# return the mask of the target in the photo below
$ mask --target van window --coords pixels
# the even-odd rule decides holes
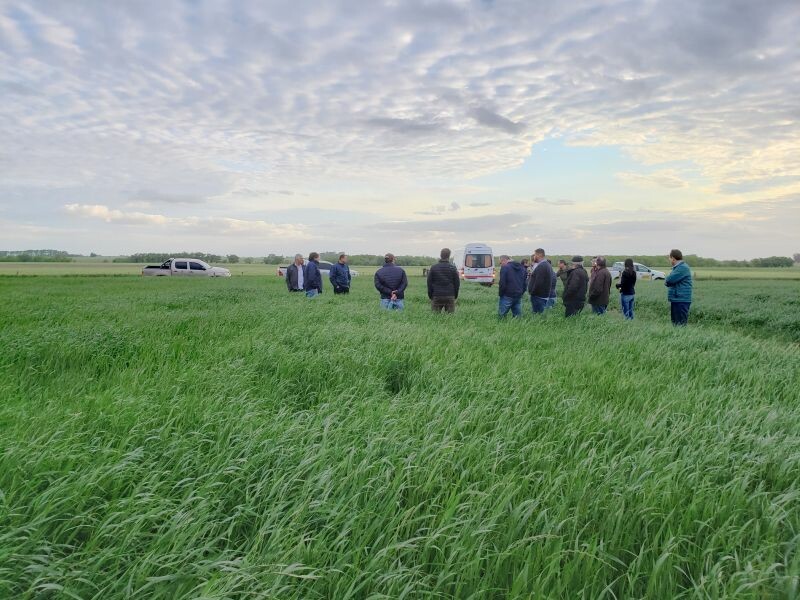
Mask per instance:
[[[468,268],[491,268],[492,264],[492,256],[489,254],[466,254],[464,264]]]
[[[187,262],[185,261],[175,261],[174,265],[176,269],[187,269]]]

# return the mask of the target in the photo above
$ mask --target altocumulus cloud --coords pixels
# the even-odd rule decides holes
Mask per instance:
[[[299,197],[330,182],[365,182],[390,192],[406,182],[428,177],[452,182],[511,169],[528,157],[533,144],[553,136],[588,145],[621,146],[628,155],[650,166],[655,176],[620,175],[626,183],[680,189],[685,183],[664,164],[689,160],[711,190],[749,194],[794,193],[800,185],[800,46],[796,42],[800,19],[797,0],[768,0],[757,3],[675,0],[548,3],[482,1],[321,3],[304,10],[283,2],[175,1],[159,5],[119,2],[90,3],[78,10],[68,2],[20,0],[0,5],[0,149],[4,170],[0,198],[17,198],[33,185],[43,192],[8,218],[43,218],[75,198],[118,205],[127,200],[168,205],[193,204],[194,218],[98,209],[89,218],[110,223],[191,226],[219,225],[217,212],[282,208],[287,200],[272,194],[245,198],[235,190],[296,189]],[[262,221],[243,221],[265,231],[286,227]],[[442,200],[422,199],[408,211],[439,205]],[[68,186],[81,191],[67,199],[63,192]],[[150,190],[150,199],[138,197],[135,190]],[[332,200],[317,193],[317,207]]]
[[[68,214],[80,217],[101,220],[105,222],[139,226],[146,225],[177,229],[196,230],[235,235],[262,235],[270,238],[301,239],[307,239],[311,237],[306,228],[302,225],[270,223],[262,220],[247,220],[224,217],[173,217],[161,215],[117,210],[101,205],[68,204],[64,206],[64,211]]]

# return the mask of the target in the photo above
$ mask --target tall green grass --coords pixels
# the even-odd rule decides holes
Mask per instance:
[[[455,315],[429,314],[422,279],[413,279],[405,313],[381,313],[369,278],[359,279],[349,297],[326,295],[314,300],[288,294],[278,278],[214,280],[129,278],[0,278],[0,598],[396,598],[443,597],[740,598],[797,597],[800,572],[800,353],[792,322],[771,328],[744,319],[723,319],[750,296],[767,293],[778,303],[797,299],[797,282],[765,293],[762,284],[723,282],[700,285],[689,328],[671,328],[662,284],[641,285],[637,320],[625,323],[616,312],[601,318],[586,315],[566,321],[558,313],[501,322],[495,318],[496,289],[466,286]],[[752,304],[753,313],[772,314],[769,300]]]

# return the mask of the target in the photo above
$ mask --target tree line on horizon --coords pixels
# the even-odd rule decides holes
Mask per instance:
[[[196,258],[212,263],[236,264],[241,263],[249,264],[260,263],[272,265],[286,265],[293,261],[293,256],[284,256],[271,253],[263,257],[241,257],[235,254],[219,255],[210,253],[181,251],[169,253],[148,252],[117,257],[111,262],[120,263],[161,263],[170,258],[180,256]],[[756,258],[748,260],[723,260],[693,255],[685,255],[686,262],[693,267],[767,268],[791,267],[796,263],[800,263],[800,253],[795,253],[792,257],[776,256]],[[0,262],[71,262],[82,255],[69,254],[65,251],[47,249],[45,250],[0,251]],[[670,263],[666,255],[604,255],[608,265],[631,258],[635,261],[651,267],[669,267]],[[429,266],[437,262],[439,257],[411,255],[396,255],[397,264],[403,266]],[[384,261],[384,255],[366,254],[349,254],[348,258],[350,264],[362,266],[381,266]],[[337,262],[340,252],[326,251],[320,253],[320,259],[331,262]],[[560,258],[570,262],[573,255],[553,255],[549,257],[555,265]],[[530,255],[513,255],[514,260],[530,259]],[[584,254],[586,264],[590,261],[593,254]],[[90,256],[99,256],[93,252]]]

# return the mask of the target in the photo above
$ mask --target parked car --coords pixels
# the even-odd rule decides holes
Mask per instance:
[[[664,280],[666,276],[664,272],[658,271],[639,263],[634,262],[634,267],[637,276],[637,280]],[[615,262],[609,270],[613,279],[618,278],[624,269],[624,262]]]
[[[160,265],[154,266],[145,266],[142,270],[142,276],[169,276],[173,275],[184,276],[231,277],[231,272],[226,268],[212,266],[201,260],[192,258],[170,258]]]
[[[319,266],[320,270],[323,277],[328,278],[329,276],[330,268],[334,265],[328,261],[319,260]],[[279,267],[277,271],[277,275],[281,277],[286,277],[286,270],[288,269],[288,265]],[[351,267],[350,269],[351,277],[355,277],[359,276],[359,272]]]

